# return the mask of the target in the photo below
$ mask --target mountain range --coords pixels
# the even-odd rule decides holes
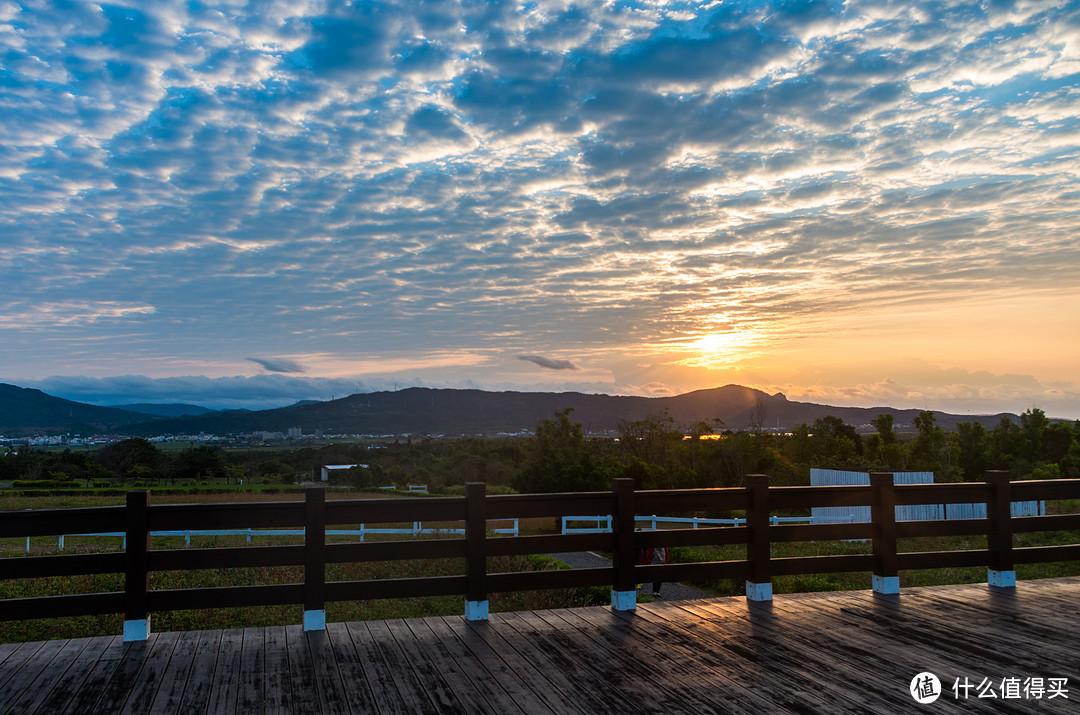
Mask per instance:
[[[189,405],[129,405],[124,408],[94,406],[51,396],[37,390],[0,383],[0,435],[17,438],[36,435],[116,433],[138,436],[173,434],[238,434],[264,431],[281,432],[298,427],[305,433],[388,435],[409,434],[448,435],[514,433],[534,429],[539,422],[566,408],[573,408],[572,418],[592,434],[615,430],[620,420],[635,421],[667,412],[677,425],[691,425],[704,420],[721,420],[723,429],[744,429],[756,424],[766,428],[788,429],[831,414],[859,428],[881,413],[893,413],[897,426],[910,425],[920,410],[909,409],[841,407],[793,401],[780,394],[771,395],[756,389],[733,385],[665,397],[643,397],[577,393],[503,392],[457,389],[410,388],[398,391],[357,394],[326,402],[316,402],[260,411],[212,411]],[[969,416],[935,412],[939,424],[947,429],[962,421],[978,421],[991,428],[1002,415]]]

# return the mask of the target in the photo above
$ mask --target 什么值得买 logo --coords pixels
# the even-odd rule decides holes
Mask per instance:
[[[921,704],[927,704],[935,702],[941,696],[941,683],[937,676],[929,672],[921,672],[912,679],[909,689],[912,696],[915,701]]]

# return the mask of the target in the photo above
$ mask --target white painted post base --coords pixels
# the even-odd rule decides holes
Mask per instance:
[[[303,617],[303,631],[317,631],[326,629],[326,617],[324,608],[317,610],[305,610]]]
[[[1001,571],[997,571],[992,569],[988,569],[988,582],[990,586],[1005,588],[1012,588],[1016,586],[1016,574],[1015,570]]]
[[[147,641],[150,631],[150,619],[148,616],[146,619],[126,620],[123,625],[123,642]]]
[[[771,601],[773,596],[772,591],[772,586],[771,582],[759,583],[755,583],[748,581],[746,583],[746,599],[754,601]]]
[[[898,576],[880,576],[875,573],[872,577],[872,584],[873,592],[885,595],[896,595],[900,592]]]
[[[474,601],[466,600],[465,618],[469,621],[485,621],[489,620],[489,601],[485,599],[481,601]]]
[[[636,590],[626,591],[619,591],[611,590],[611,605],[616,610],[623,611],[636,610],[636,598],[637,594]]]

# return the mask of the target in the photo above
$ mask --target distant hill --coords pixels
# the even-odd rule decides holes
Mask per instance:
[[[113,431],[115,428],[147,422],[146,414],[114,408],[93,406],[52,396],[38,390],[0,383],[0,434],[11,437],[31,436],[38,434],[55,434],[68,432],[86,434]]]
[[[171,418],[187,416],[199,416],[215,412],[214,410],[196,405],[177,403],[164,404],[148,403],[137,403],[135,404],[116,405],[112,408],[144,414]]]
[[[575,409],[571,417],[592,434],[615,430],[620,420],[639,420],[667,411],[677,424],[688,426],[707,419],[721,419],[724,429],[745,429],[756,423],[766,428],[788,429],[830,414],[858,427],[868,426],[871,419],[884,412],[893,413],[897,425],[910,425],[920,410],[900,410],[887,407],[862,408],[842,407],[790,401],[782,395],[770,395],[755,389],[733,385],[668,397],[637,397],[578,393],[494,392],[475,390],[412,388],[399,391],[358,394],[327,402],[317,402],[261,411],[226,411],[146,421],[147,415],[113,408],[95,407],[48,396],[38,391],[0,385],[0,434],[11,436],[66,432],[117,432],[145,436],[188,433],[233,434],[263,431],[283,432],[299,426],[304,433],[390,435],[457,435],[511,433],[534,429],[540,421],[567,407]],[[962,421],[978,421],[991,428],[1001,416],[963,416],[936,412],[938,423],[947,429]]]
[[[510,433],[534,429],[539,421],[566,407],[574,408],[572,418],[593,433],[615,430],[619,420],[639,420],[667,411],[677,424],[690,425],[705,419],[721,419],[725,429],[746,429],[756,421],[764,427],[788,429],[827,415],[835,415],[851,425],[862,426],[883,412],[893,413],[897,425],[910,425],[920,410],[900,410],[887,407],[863,408],[841,407],[789,401],[782,395],[769,395],[759,390],[733,385],[658,398],[575,393],[493,392],[474,390],[412,388],[399,391],[358,394],[332,401],[262,411],[217,413],[200,417],[165,420],[139,428],[143,434],[200,432],[220,434],[265,431],[285,432],[291,427],[300,427],[307,435],[319,431],[328,434],[408,434],[448,435]],[[959,421],[974,420],[991,427],[998,422],[999,415],[973,417],[936,413],[940,425],[950,429]]]

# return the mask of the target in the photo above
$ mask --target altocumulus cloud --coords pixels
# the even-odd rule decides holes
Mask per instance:
[[[509,332],[522,337],[513,350],[543,368],[564,369],[535,354],[554,343],[579,354],[675,339],[734,324],[798,338],[803,318],[859,310],[869,301],[918,306],[1000,290],[1075,293],[1078,130],[1076,8],[1068,3],[822,2],[779,3],[579,3],[278,3],[252,9],[175,1],[121,6],[0,4],[0,42],[6,48],[0,131],[0,304],[9,333],[0,347],[0,372],[25,374],[30,353],[39,376],[138,357],[197,361],[207,355],[301,355],[314,350],[346,356],[372,350],[502,348]],[[272,372],[284,366],[276,359],[251,358]]]

